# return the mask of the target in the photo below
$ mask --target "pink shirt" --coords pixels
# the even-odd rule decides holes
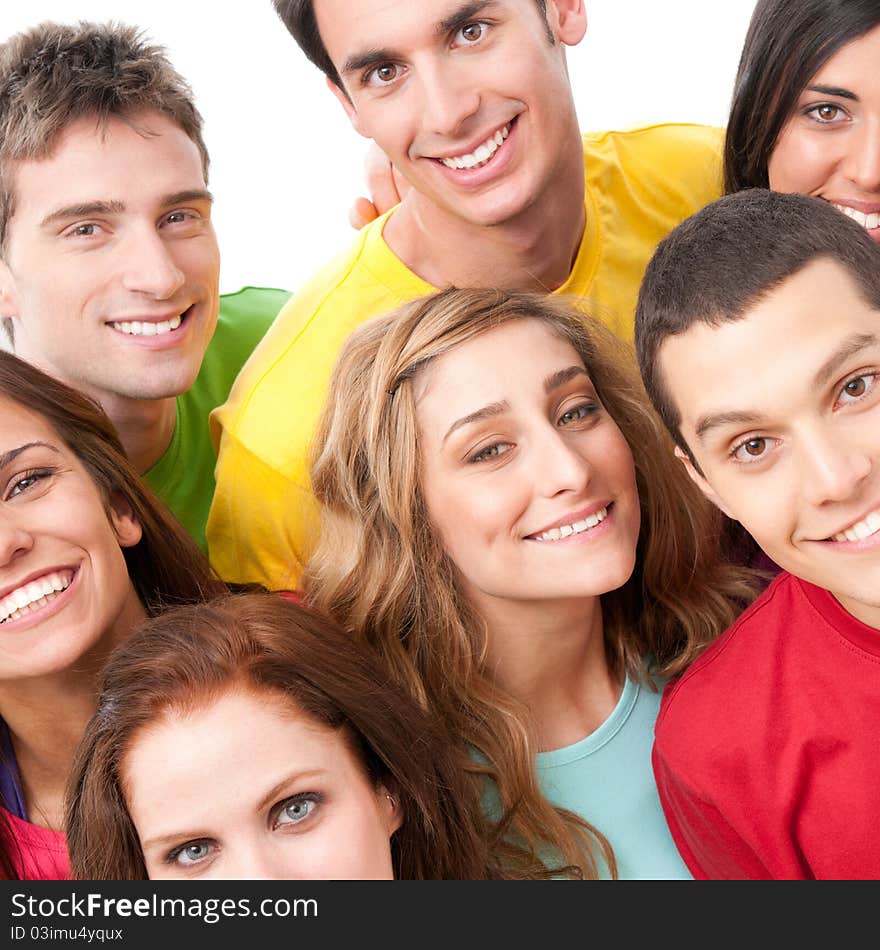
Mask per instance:
[[[10,850],[12,861],[20,878],[24,880],[70,880],[70,868],[64,833],[40,827],[15,816],[5,809],[0,808],[2,820],[12,834],[13,840]]]

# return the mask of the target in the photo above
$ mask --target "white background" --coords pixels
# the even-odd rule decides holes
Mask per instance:
[[[229,293],[248,283],[294,289],[327,258],[352,238],[346,212],[353,198],[364,191],[362,165],[367,143],[353,131],[340,106],[325,87],[322,75],[304,57],[275,14],[270,0],[176,0],[0,0],[0,38],[45,20],[114,19],[144,28],[151,40],[165,46],[173,63],[191,84],[205,121],[205,138],[211,157],[211,189],[215,196],[215,219],[222,255],[221,291]],[[567,52],[580,123],[585,132],[653,121],[688,121],[724,125],[741,47],[755,0],[586,0],[589,24],[585,41]]]

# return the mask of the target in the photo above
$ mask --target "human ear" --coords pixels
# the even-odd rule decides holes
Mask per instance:
[[[121,547],[132,547],[140,541],[142,536],[142,528],[134,513],[131,504],[120,491],[112,491],[110,498],[110,519],[114,532]]]
[[[6,262],[0,259],[0,318],[12,318],[18,316],[18,308],[15,297],[14,284],[14,280]]]
[[[377,791],[380,798],[380,805],[383,809],[387,824],[389,837],[395,833],[401,826],[403,822],[403,811],[400,801],[399,795],[388,791],[384,785],[380,784]]]
[[[338,85],[329,77],[325,77],[325,82],[330,90],[342,106],[350,122],[357,133],[365,137],[371,138],[363,129],[360,123],[359,115],[354,105],[345,90]]]
[[[691,479],[708,499],[728,517],[736,520],[724,503],[705,478],[697,469],[688,454],[677,445],[674,450],[676,456],[682,463]]]
[[[547,12],[551,30],[556,38],[565,45],[572,46],[577,45],[584,37],[587,26],[587,18],[585,9],[584,0],[548,0],[547,7]]]

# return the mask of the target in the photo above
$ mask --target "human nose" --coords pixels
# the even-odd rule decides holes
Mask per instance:
[[[845,164],[845,173],[847,178],[858,186],[863,192],[875,194],[880,192],[880,115],[875,120],[863,122],[855,127],[854,133],[848,140]]]
[[[579,446],[573,444],[555,427],[551,427],[536,443],[532,462],[537,482],[536,486],[538,493],[546,497],[551,497],[567,491],[583,491],[590,479],[592,468]]]
[[[806,463],[803,480],[808,501],[817,506],[852,499],[872,469],[871,457],[856,444],[849,444],[839,438],[833,440],[817,435],[808,443],[806,451]]]
[[[33,547],[33,536],[17,520],[8,513],[1,513],[0,518],[0,566],[10,564]]]
[[[161,300],[170,298],[184,283],[186,275],[179,269],[167,243],[153,228],[148,231],[141,231],[131,236],[126,249],[127,258],[125,264],[124,285],[128,290],[149,295]]]
[[[476,84],[468,82],[461,69],[454,64],[443,64],[426,71],[424,83],[422,111],[425,122],[432,133],[448,136],[460,133],[465,122],[480,109],[480,96]]]

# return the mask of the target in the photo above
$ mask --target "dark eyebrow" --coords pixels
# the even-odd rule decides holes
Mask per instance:
[[[808,86],[805,91],[846,99],[854,101],[858,101],[858,96],[849,90],[837,87],[816,84]]]
[[[387,47],[375,47],[353,55],[347,58],[340,71],[340,75],[347,75],[384,64],[397,61],[401,58],[400,54]],[[437,24],[434,31],[437,36],[445,36],[471,21],[478,14],[488,7],[495,5],[498,0],[471,0],[456,11],[446,17]]]
[[[588,378],[588,374],[583,366],[574,365],[558,371],[547,377],[544,381],[544,390],[548,393],[578,376],[583,376]]]
[[[818,370],[814,377],[814,385],[818,387],[824,384],[839,368],[844,362],[864,349],[877,344],[877,337],[872,334],[855,334],[843,343]]]
[[[757,414],[743,411],[730,411],[706,415],[699,418],[695,427],[695,434],[700,441],[704,441],[705,435],[712,430],[724,426],[734,424],[751,426],[760,421],[761,417]]]
[[[67,206],[54,210],[41,221],[41,228],[59,221],[99,215],[122,214],[125,210],[125,204],[120,201],[91,201]],[[160,206],[165,207],[193,201],[206,201],[213,204],[213,195],[206,189],[186,189],[163,197],[160,201]]]
[[[396,61],[400,56],[388,48],[372,48],[348,58],[341,69],[341,75],[349,75],[369,67],[374,67]]]
[[[452,433],[463,426],[487,419],[498,415],[510,408],[509,404],[506,400],[488,405],[455,421],[450,427],[444,436],[442,441],[441,446],[444,444]]]
[[[471,21],[487,7],[494,5],[495,0],[472,0],[439,22],[434,31],[439,36],[444,36],[457,30]]]
[[[125,210],[125,206],[122,202],[114,201],[109,202],[101,201],[93,201],[62,207],[52,212],[43,219],[40,226],[44,227],[62,220],[98,215],[117,214],[121,213]]]
[[[0,469],[4,468],[12,462],[23,453],[34,447],[41,447],[46,448],[60,455],[60,449],[52,444],[41,441],[34,441],[22,445],[16,448],[0,454]]]
[[[214,199],[213,195],[206,189],[190,189],[174,193],[162,199],[160,203],[163,206],[168,206],[185,203],[193,201],[206,201],[213,204]]]

